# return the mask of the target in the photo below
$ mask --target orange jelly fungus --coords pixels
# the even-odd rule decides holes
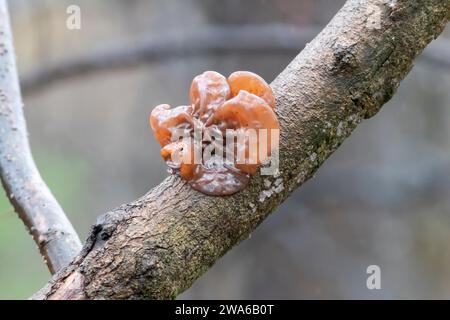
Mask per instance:
[[[155,137],[162,147],[161,155],[173,173],[177,173],[196,190],[209,195],[224,196],[233,194],[245,188],[251,176],[278,146],[271,142],[271,129],[279,130],[279,123],[274,111],[275,105],[275,99],[271,87],[259,76],[253,73],[245,71],[234,72],[227,78],[215,71],[207,71],[194,78],[190,90],[190,105],[173,108],[166,104],[159,105],[153,109],[150,118],[150,124],[154,132]],[[253,129],[257,132],[256,137],[257,148],[251,148],[249,139],[233,139],[233,150],[231,159],[215,154],[206,160],[196,159],[196,150],[200,150],[199,154],[203,156],[203,151],[215,143],[220,144],[219,148],[226,150],[230,145],[224,140],[229,129],[239,132],[248,129]],[[213,134],[219,134],[224,137],[220,140],[212,139]],[[196,133],[201,132],[202,141],[196,140]],[[183,139],[179,140],[180,129],[183,133]],[[257,152],[264,145],[264,152]],[[260,129],[266,129],[262,134],[258,133]]]

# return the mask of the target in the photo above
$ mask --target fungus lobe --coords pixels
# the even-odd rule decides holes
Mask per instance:
[[[156,139],[161,145],[161,155],[172,172],[178,174],[196,190],[209,195],[224,196],[233,194],[245,188],[249,181],[250,177],[278,146],[270,140],[272,130],[279,130],[279,123],[274,111],[275,100],[271,87],[258,75],[245,71],[234,72],[227,78],[215,71],[207,71],[193,79],[189,93],[190,105],[173,108],[166,104],[155,107],[150,116],[150,124]]]

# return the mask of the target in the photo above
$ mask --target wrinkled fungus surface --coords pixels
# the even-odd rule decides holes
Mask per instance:
[[[209,195],[225,196],[235,193],[246,187],[251,176],[278,146],[271,142],[271,129],[279,130],[278,120],[274,112],[275,100],[271,87],[258,75],[245,71],[239,71],[232,74],[227,78],[215,71],[207,71],[195,77],[190,88],[190,105],[173,108],[166,104],[155,107],[150,115],[150,124],[154,132],[155,137],[162,147],[161,155],[172,172],[178,174],[196,190]],[[229,140],[229,132],[237,134]],[[251,140],[249,131],[256,132]],[[237,137],[239,133],[243,134],[241,139]]]

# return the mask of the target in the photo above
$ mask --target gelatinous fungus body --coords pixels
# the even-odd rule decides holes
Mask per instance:
[[[232,74],[227,78],[215,71],[207,71],[194,78],[190,90],[190,105],[173,108],[166,104],[155,107],[150,115],[150,124],[157,140],[162,147],[161,155],[166,162],[172,173],[177,173],[195,189],[205,194],[219,196],[231,195],[245,188],[252,174],[256,173],[260,165],[270,157],[274,149],[278,147],[277,142],[272,141],[272,131],[279,132],[279,124],[274,110],[276,105],[274,96],[270,86],[258,75],[245,71],[239,71]]]

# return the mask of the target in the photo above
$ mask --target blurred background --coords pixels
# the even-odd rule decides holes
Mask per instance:
[[[215,70],[227,75],[236,70],[248,70],[258,73],[270,82],[327,23],[345,2],[341,0],[252,0],[245,1],[176,0],[9,0],[32,150],[41,173],[83,239],[99,214],[137,198],[159,183],[168,174],[147,121],[151,108],[163,102],[175,106],[187,103],[190,83],[194,76],[206,70]],[[342,146],[320,169],[315,177],[298,190],[244,242],[232,250],[179,298],[219,299],[386,298],[450,298],[450,54],[448,29],[420,59],[394,98],[373,118],[364,122]],[[0,299],[27,298],[46,283],[50,276],[32,240],[2,193],[0,197]],[[67,7],[73,3],[81,7],[81,30],[66,29]],[[381,290],[368,290],[366,268],[373,263],[381,267]]]

